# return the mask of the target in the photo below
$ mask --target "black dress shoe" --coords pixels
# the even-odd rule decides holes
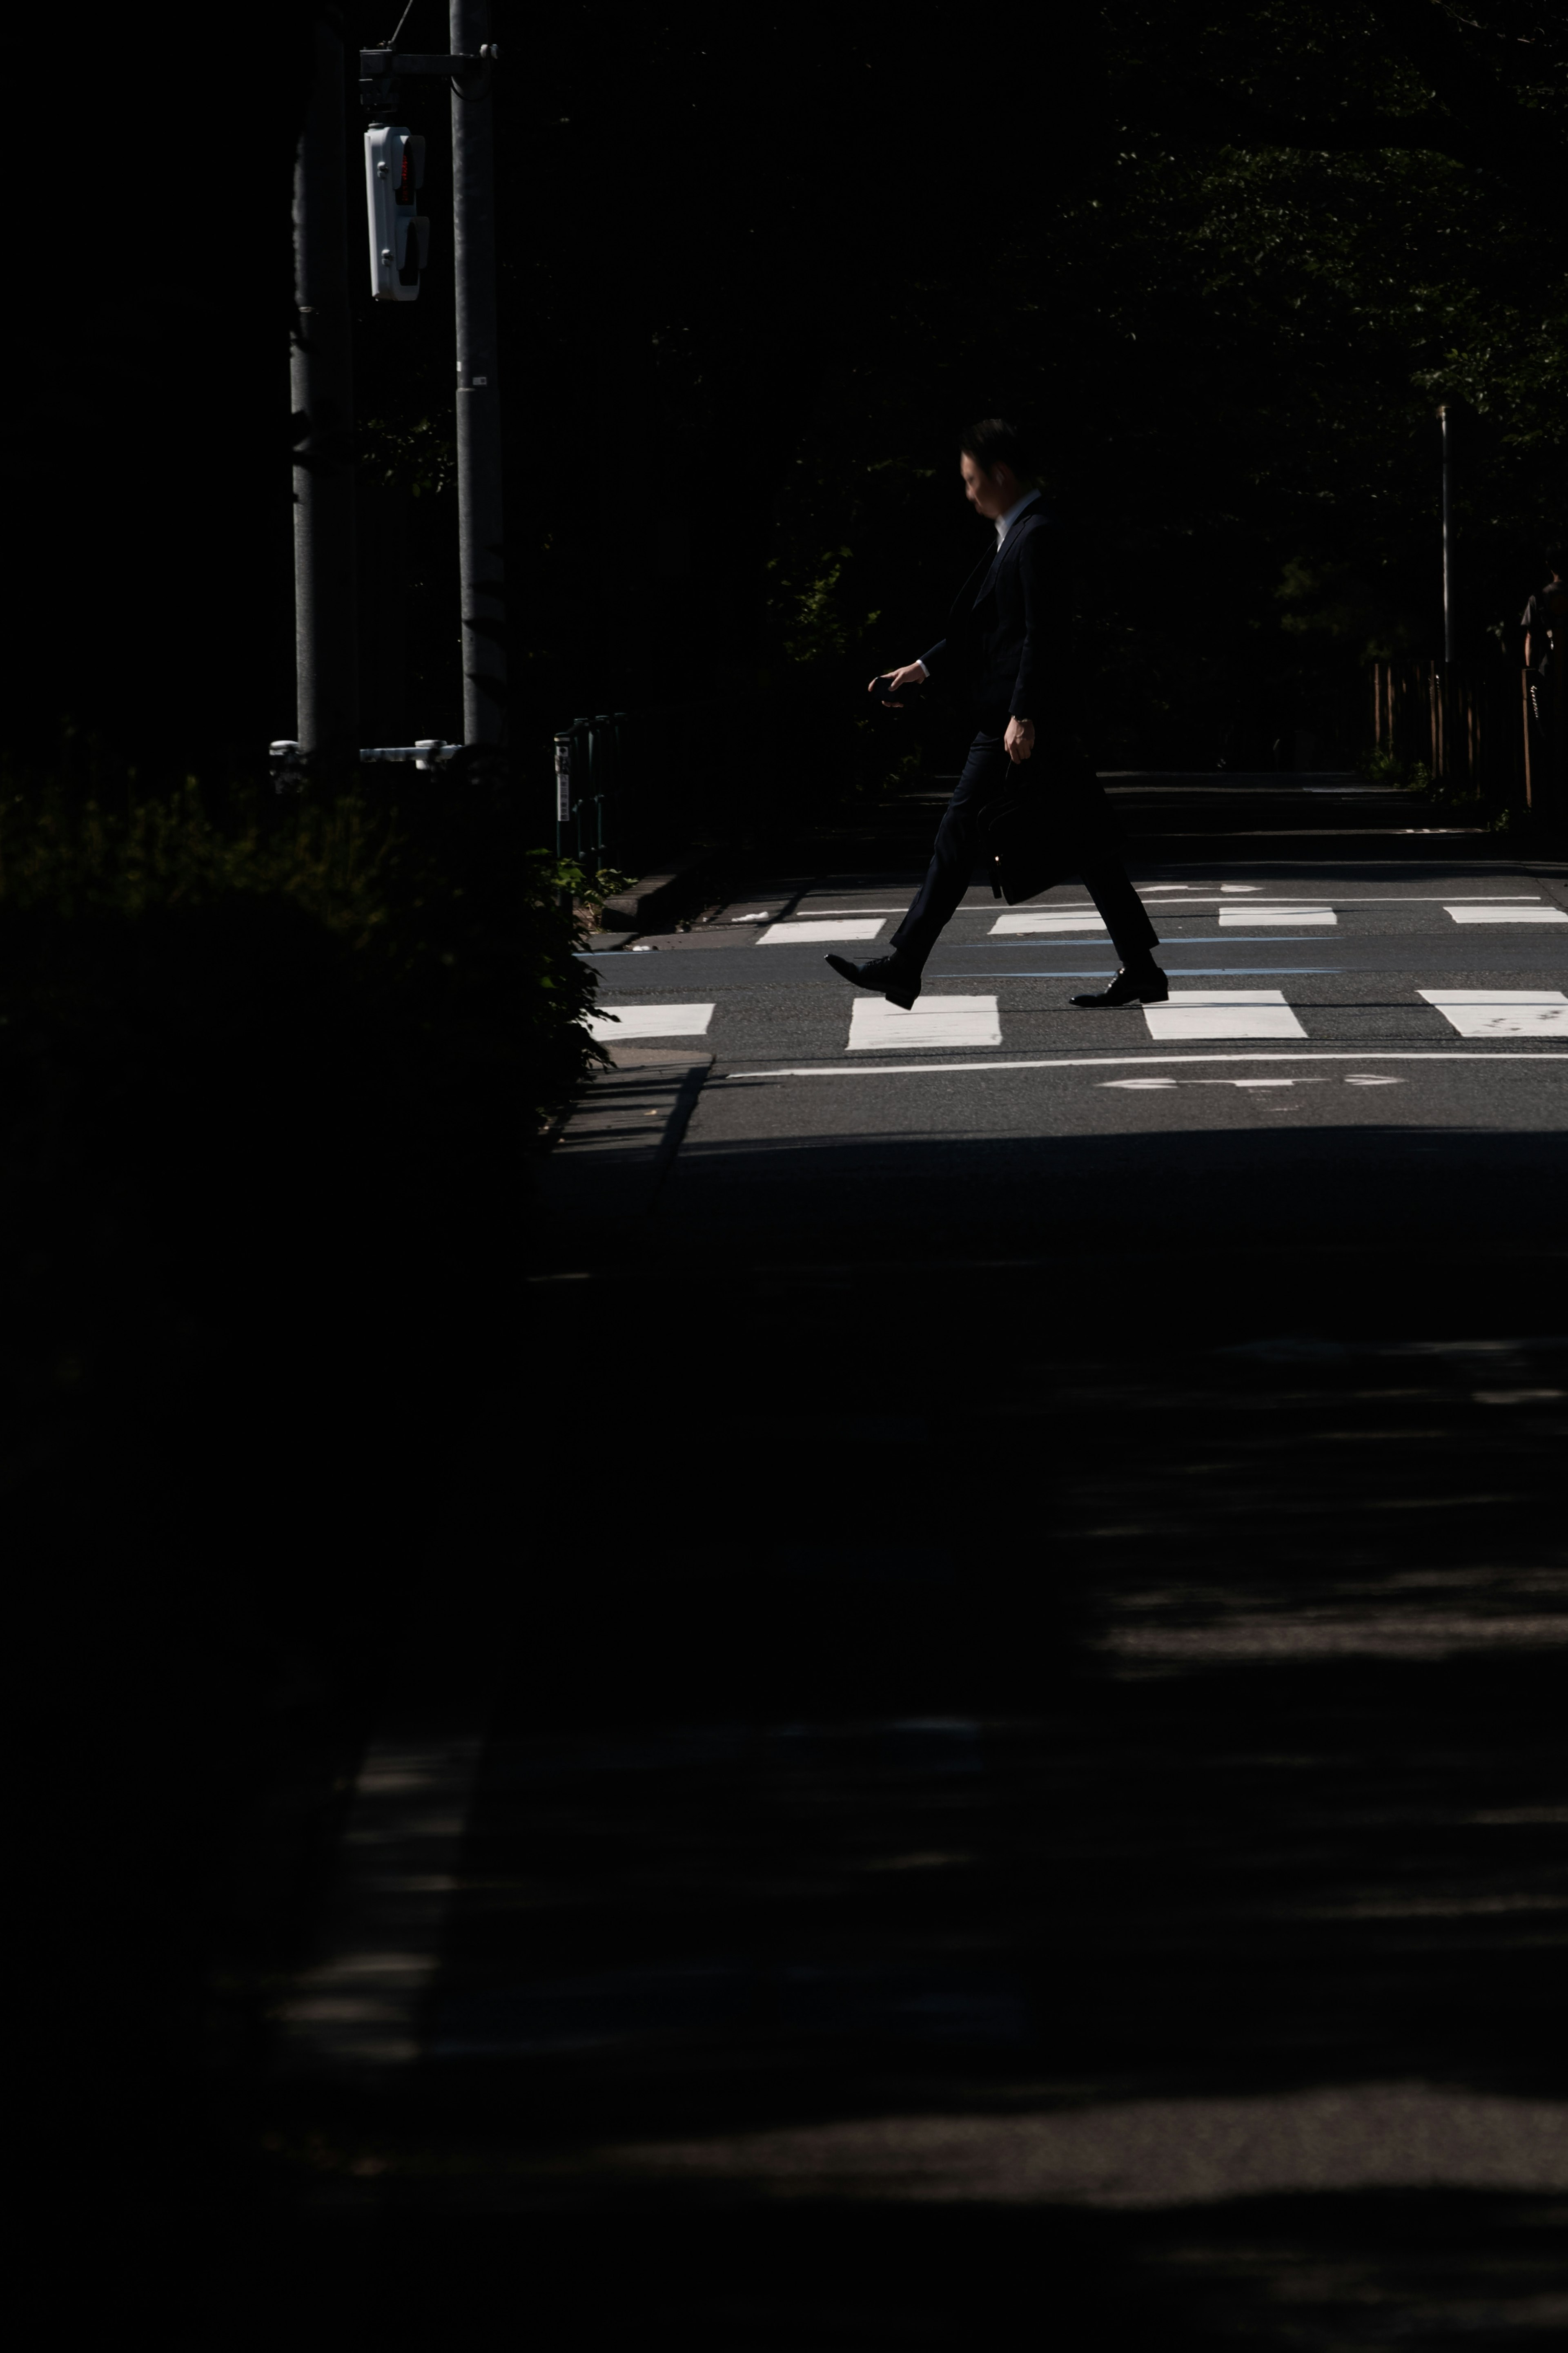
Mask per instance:
[[[831,953],[825,959],[832,969],[856,985],[879,991],[888,1000],[903,1009],[910,1009],[920,992],[920,977],[894,954],[858,963]]]
[[[1151,1003],[1166,1001],[1169,997],[1168,980],[1163,971],[1151,961],[1137,966],[1121,968],[1108,987],[1101,992],[1075,994],[1070,1002],[1079,1007],[1121,1007],[1135,1002]]]

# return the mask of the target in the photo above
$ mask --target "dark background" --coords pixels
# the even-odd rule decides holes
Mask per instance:
[[[513,667],[521,791],[545,793],[548,732],[581,710],[755,695],[758,723],[800,744],[799,709],[848,712],[858,681],[929,640],[977,532],[954,480],[961,424],[998,406],[1033,424],[1087,549],[1082,617],[1110,762],[1267,760],[1298,728],[1352,727],[1369,651],[1432,651],[1438,617],[1436,400],[1460,401],[1466,659],[1500,662],[1563,505],[1562,35],[1528,5],[1191,6],[1024,16],[984,47],[967,11],[910,5],[886,51],[847,12],[497,8]],[[247,1968],[290,1969],[325,1867],[334,1776],[353,1764],[439,1535],[453,1561],[510,1558],[443,1514],[517,1355],[514,1170],[491,1124],[518,1094],[485,1033],[516,1027],[494,964],[459,962],[457,1010],[431,1004],[428,954],[409,1010],[381,1018],[335,946],[286,907],[240,921],[223,903],[86,926],[62,907],[6,929],[8,1379],[23,1410],[8,1523],[20,1590],[12,1782],[23,1794],[21,2015],[45,2123],[23,2134],[53,2215],[166,2198],[190,2262],[188,2186],[233,2196],[184,2061],[205,2033],[205,1973],[232,1898]],[[289,192],[310,48],[306,8],[175,10],[19,77],[7,147],[16,199],[7,479],[9,790],[30,791],[69,746],[72,774],[220,778],[292,731]],[[430,141],[431,270],[419,305],[377,311],[364,297],[356,111],[348,181],[364,475],[364,741],[458,732],[447,100],[435,91],[408,112]],[[607,1338],[574,1306],[574,1325],[527,1335],[553,1377],[534,1492],[493,1505],[549,1561],[630,1525],[603,1481],[606,1396],[579,1367]],[[1521,1699],[1501,1681],[1448,1708],[1485,1745]],[[508,887],[521,863],[482,810],[466,838]],[[235,1895],[234,1825],[250,1807],[258,1857]],[[417,0],[404,38],[442,46],[437,0]],[[396,6],[346,23],[352,46],[389,37]],[[712,1311],[721,1330],[777,1314],[767,1297]],[[1274,1511],[1279,1457],[1261,1457],[1255,1489]],[[1151,1470],[1194,1455],[1185,1423]]]
[[[1458,404],[1462,646],[1468,661],[1518,661],[1517,618],[1563,512],[1564,30],[1535,0],[1235,7],[1173,0],[1157,7],[1024,12],[982,45],[968,12],[913,0],[897,26],[811,5],[783,14],[567,5],[541,15],[498,4],[502,320],[515,734],[544,802],[548,733],[579,711],[783,694],[905,659],[933,635],[976,531],[956,489],[956,430],[1000,407],[1036,431],[1051,489],[1083,527],[1083,627],[1109,765],[1289,763],[1296,728],[1347,755],[1363,741],[1368,655],[1439,650],[1436,402]],[[174,13],[153,54],[89,58],[18,110],[14,152],[27,215],[9,452],[13,750],[47,754],[64,722],[153,768],[214,770],[292,732],[289,184],[308,69],[310,9],[295,1],[255,28],[216,11]],[[399,8],[348,10],[351,263],[363,454],[363,740],[460,733],[456,610],[448,110],[444,85],[410,85],[406,120],[429,139],[430,269],[416,307],[368,301],[352,50],[390,37]],[[446,46],[441,0],[414,0],[404,46]]]

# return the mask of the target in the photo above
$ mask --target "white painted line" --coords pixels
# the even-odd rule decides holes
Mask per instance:
[[[1373,2200],[1510,2199],[1511,2215],[1528,2196],[1532,2215],[1568,2187],[1568,2103],[1554,2097],[1462,2088],[1449,2082],[1354,2081],[1350,2069],[1322,2067],[1326,2081],[1292,2088],[1085,2096],[1074,2109],[990,2108],[973,2093],[910,2115],[817,2116],[805,2121],[678,2126],[560,2163],[563,2181],[725,2182],[727,2196],[779,2204],[804,2187],[839,2211],[896,2178],[948,2213],[1226,2213],[1264,2195],[1297,2213],[1331,2181],[1338,2197]],[[1422,1658],[1463,1653],[1486,1621],[1455,1609],[1408,1635],[1404,1619],[1378,1618],[1367,1630],[1348,1611],[1321,1627],[1301,1611],[1195,1628],[1102,1636],[1108,1654],[1190,1663],[1362,1655]],[[1447,1894],[1426,1899],[1388,1894],[1327,1901],[1304,1917],[1354,1920],[1357,1938],[1425,1933],[1423,1913],[1546,1910],[1559,1901],[1548,1894],[1491,1898]],[[1524,1636],[1517,1620],[1495,1621],[1500,1641],[1562,1641],[1562,1618],[1542,1611]],[[1476,1923],[1465,1935],[1523,1931],[1492,1918]],[[1525,2293],[1498,2285],[1498,2308]],[[1542,1937],[1551,1922],[1536,1918],[1524,1926]],[[1455,2304],[1454,2338],[1468,2327]],[[1501,2325],[1486,2328],[1495,2346],[1505,2340]]]
[[[1151,1062],[1165,1065],[1280,1060],[1294,1063],[1329,1060],[1361,1062],[1392,1060],[1449,1062],[1568,1062],[1568,1054],[1544,1050],[1521,1053],[1500,1049],[1480,1054],[1453,1050],[1310,1050],[1281,1052],[1179,1055],[1166,1053],[1021,1059],[982,1062],[852,1065],[842,1062],[730,1071],[720,1075],[727,1079],[753,1081],[792,1078],[839,1078],[850,1076],[1005,1071],[1022,1070],[1071,1070]]]
[[[1532,923],[1568,924],[1568,913],[1552,907],[1471,903],[1446,903],[1446,912],[1455,922],[1464,923]]]
[[[1160,1039],[1279,1038],[1303,1038],[1307,1035],[1279,989],[1238,991],[1177,991],[1167,1003],[1146,1005],[1143,1008],[1151,1037]]]
[[[923,996],[907,1011],[870,996],[854,1001],[847,1050],[900,1050],[922,1046],[975,1048],[1000,1045],[1001,1038],[995,996]]]
[[[1268,1089],[1290,1088],[1300,1084],[1332,1083],[1327,1077],[1314,1076],[1301,1079],[1280,1077],[1256,1077],[1184,1079],[1180,1080],[1163,1077],[1142,1077],[1095,1082],[1100,1086],[1110,1089],[1138,1090],[1173,1088],[1180,1086],[1228,1086],[1240,1089]],[[1392,1083],[1400,1082],[1392,1080],[1379,1082]],[[1356,1082],[1347,1078],[1346,1083]]]
[[[1292,1078],[1177,1079],[1161,1076],[1145,1076],[1095,1082],[1105,1089],[1131,1090],[1172,1089],[1181,1086],[1231,1086],[1238,1088],[1263,1088],[1293,1087],[1299,1084],[1333,1083],[1328,1077]],[[1391,1076],[1353,1073],[1345,1075],[1342,1082],[1352,1087],[1406,1083],[1403,1079]]]
[[[1389,906],[1461,905],[1486,906],[1520,903],[1541,904],[1541,894],[1468,894],[1458,902],[1446,901],[1438,894],[1342,895],[1310,890],[1300,891],[1294,898],[1279,890],[1270,894],[1264,904],[1296,907],[1331,905],[1341,911],[1359,906]],[[1214,898],[1213,892],[1182,886],[1186,894],[1181,904],[1194,909],[1211,902],[1218,906],[1226,902]],[[1140,895],[1147,900],[1161,890],[1174,886],[1138,885]],[[973,906],[958,912],[984,913],[981,906]],[[1225,892],[1239,890],[1242,886],[1220,886]],[[1263,886],[1244,886],[1250,892],[1261,892]],[[1261,910],[1252,909],[1239,912],[1259,913]]]
[[[1562,991],[1438,989],[1420,989],[1416,993],[1436,1008],[1462,1037],[1535,1035],[1543,1032],[1568,1033],[1568,998]]]
[[[997,918],[990,927],[990,935],[1046,935],[1067,933],[1080,936],[1107,937],[1104,923],[1093,907],[1081,912],[1050,911],[1006,913]]]
[[[707,1032],[715,1007],[713,1003],[676,1005],[620,1003],[605,1008],[605,1014],[615,1013],[613,1020],[599,1015],[589,1016],[586,1025],[594,1039],[608,1044],[631,1039],[700,1036]]]
[[[818,921],[792,921],[773,923],[760,937],[756,945],[853,941],[870,941],[876,939],[889,917],[884,916],[868,919]]]
[[[1300,906],[1280,907],[1250,904],[1247,907],[1222,907],[1217,915],[1221,928],[1233,928],[1247,923],[1333,925],[1337,923],[1337,913],[1328,908]]]
[[[1347,968],[1318,966],[1170,966],[1167,971],[1169,980],[1206,977],[1341,976]],[[1061,966],[1016,968],[1001,967],[942,970],[939,977],[1032,977],[1056,980],[1071,977],[1110,979],[1111,974],[1103,963],[1093,967]],[[1272,946],[1291,942],[1291,936],[1271,934],[1219,944],[1198,941],[1167,941],[1163,945],[1188,953],[1193,947],[1206,944],[1267,944]]]
[[[419,2059],[429,1996],[437,1978],[480,1749],[478,1736],[377,1741],[364,1757],[349,1809],[323,1935],[323,1957],[299,1978],[280,2010],[272,2063],[282,2075],[330,2073],[371,2078]]]

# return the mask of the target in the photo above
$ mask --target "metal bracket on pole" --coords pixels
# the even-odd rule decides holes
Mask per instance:
[[[473,95],[484,93],[500,57],[496,44],[485,43],[476,54],[434,54],[362,49],[359,53],[361,102],[373,110],[389,108],[394,101],[395,82],[400,79],[423,78],[461,82],[479,76],[479,88]]]

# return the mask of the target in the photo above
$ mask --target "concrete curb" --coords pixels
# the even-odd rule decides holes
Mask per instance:
[[[682,883],[710,861],[714,853],[704,849],[668,862],[662,871],[648,875],[605,902],[599,918],[599,928],[605,932],[632,932],[643,930],[670,908]]]

